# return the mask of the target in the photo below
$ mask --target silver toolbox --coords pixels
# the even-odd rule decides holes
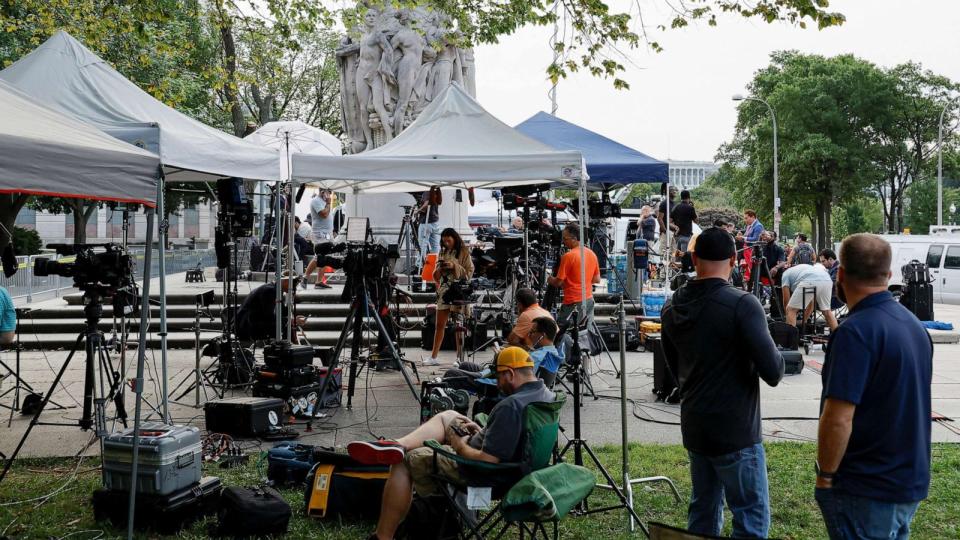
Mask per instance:
[[[202,449],[200,430],[195,427],[170,425],[160,423],[146,423],[141,426],[139,443],[137,492],[145,494],[166,495],[197,483],[201,479]],[[133,449],[133,427],[108,436],[104,441],[103,462],[105,488],[126,491],[131,487],[130,477]]]

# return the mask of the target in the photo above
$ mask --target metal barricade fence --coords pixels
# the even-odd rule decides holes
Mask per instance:
[[[48,299],[74,290],[72,278],[57,275],[37,276],[34,272],[36,258],[45,258],[62,262],[71,262],[74,257],[65,257],[54,254],[43,254],[27,256],[17,256],[18,273],[8,278],[0,272],[0,286],[5,287],[13,299],[24,299],[27,304],[37,299]],[[209,249],[190,250],[180,249],[167,251],[166,264],[166,275],[184,272],[199,267],[208,268],[216,265],[215,249]],[[142,281],[142,266],[145,252],[144,248],[132,248],[128,250],[135,262],[135,273],[138,283]],[[159,275],[159,252],[155,249],[152,257],[151,276],[155,277]]]

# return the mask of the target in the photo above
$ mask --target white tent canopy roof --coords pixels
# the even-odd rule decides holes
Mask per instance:
[[[0,79],[16,87],[42,104],[87,123],[115,137],[155,151],[160,157],[170,181],[198,181],[230,176],[270,180],[279,179],[279,169],[276,151],[253,144],[188,117],[155,99],[125,78],[106,62],[64,31],[59,31],[44,43],[0,73]]]
[[[342,152],[342,143],[337,137],[325,131],[300,121],[276,121],[267,123],[243,139],[267,148],[277,149],[280,166],[280,177],[285,180],[289,178],[288,174],[289,166],[286,151],[289,142],[289,155],[300,153],[333,156],[340,156]]]
[[[0,193],[25,193],[142,203],[151,206],[155,205],[160,160],[156,155],[116,139],[91,126],[33,102],[29,97],[0,81],[0,163]]]
[[[381,147],[355,155],[336,157],[297,154],[292,157],[293,178],[339,191],[374,192],[396,192],[419,191],[433,185],[458,185],[481,188],[494,188],[560,180],[575,184],[582,176],[582,157],[580,151],[557,151],[520,133],[491,115],[458,84],[454,83],[445,89],[420,115],[417,120],[392,141]]]

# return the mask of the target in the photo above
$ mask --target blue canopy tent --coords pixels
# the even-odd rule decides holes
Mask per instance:
[[[594,132],[544,112],[540,112],[515,127],[520,132],[558,150],[576,150],[581,152],[586,163],[589,183],[620,184],[666,182],[669,177],[667,164]]]

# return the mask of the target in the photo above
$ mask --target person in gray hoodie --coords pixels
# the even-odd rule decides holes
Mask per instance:
[[[771,522],[764,450],[762,445],[759,378],[776,387],[785,372],[783,360],[769,333],[763,308],[755,297],[730,285],[728,279],[736,261],[735,241],[725,230],[714,227],[705,230],[697,237],[692,255],[697,277],[676,292],[662,314],[663,347],[667,362],[674,367],[681,396],[681,433],[690,461],[692,494],[688,512],[688,529],[697,534],[719,535],[722,528],[724,497],[733,515],[733,536],[740,538],[766,538]]]

